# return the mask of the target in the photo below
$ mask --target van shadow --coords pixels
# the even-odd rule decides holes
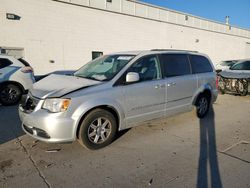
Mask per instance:
[[[24,135],[24,133],[21,127],[21,123],[18,114],[18,107],[17,105],[13,106],[1,106],[0,104],[0,145],[7,142],[17,138],[18,137]]]
[[[113,143],[118,141],[119,140],[126,134],[128,133],[126,132],[128,132],[132,129],[130,128],[123,130],[117,132],[117,133],[113,141]]]
[[[220,176],[218,161],[216,144],[215,125],[215,116],[213,107],[211,106],[210,112],[207,115],[207,116],[202,119],[200,119],[200,149],[199,162],[197,180],[197,188],[205,188],[209,187],[216,188],[222,188],[222,184]],[[210,179],[209,177],[210,174]]]

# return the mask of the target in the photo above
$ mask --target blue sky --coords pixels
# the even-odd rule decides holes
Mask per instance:
[[[230,16],[230,24],[236,26],[248,29],[250,29],[250,0],[140,0],[140,1],[160,6],[179,11],[191,14],[209,19],[221,22],[225,22],[225,16]]]

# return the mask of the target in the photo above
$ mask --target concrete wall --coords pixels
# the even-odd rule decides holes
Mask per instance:
[[[92,51],[101,51],[105,53],[130,50],[144,50],[156,48],[166,48],[196,50],[208,54],[214,62],[227,59],[234,59],[250,57],[249,47],[250,37],[250,31],[214,22],[173,11],[136,2],[124,0],[112,0],[112,3],[108,3],[104,0],[64,0],[60,1],[44,0],[1,0],[0,13],[0,47],[16,47],[24,50],[25,59],[31,62],[35,70],[36,74],[44,74],[55,70],[74,69],[78,68],[90,60]],[[20,16],[21,20],[10,20],[6,19],[6,13],[13,13]],[[49,62],[54,60],[54,64]]]

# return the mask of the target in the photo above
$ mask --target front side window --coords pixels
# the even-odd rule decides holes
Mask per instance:
[[[106,55],[108,56],[103,56],[96,59],[88,63],[78,70],[74,75],[80,77],[101,81],[108,81],[112,79],[128,62],[134,58],[134,55]]]
[[[160,79],[161,77],[160,63],[159,62],[157,56],[153,55],[149,55],[151,56],[147,56],[140,59],[136,62],[129,68],[127,72],[135,72],[139,74],[140,80],[141,81],[146,81]]]
[[[189,56],[190,58],[192,70],[193,73],[200,73],[213,72],[213,69],[209,61],[206,57],[198,55],[191,55]]]
[[[183,54],[162,54],[161,56],[161,60],[164,66],[164,69],[165,77],[171,77],[185,75],[191,74],[190,66],[189,61],[187,57],[187,55]]]
[[[244,62],[238,63],[232,66],[231,69],[232,70],[250,70],[250,61],[246,61]]]
[[[4,68],[12,64],[12,62],[7,59],[4,58],[0,58],[0,69]]]

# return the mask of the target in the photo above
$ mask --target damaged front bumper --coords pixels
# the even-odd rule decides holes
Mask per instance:
[[[227,93],[231,93],[243,95],[247,95],[250,90],[250,84],[249,86],[250,80],[249,78],[228,78],[220,76],[219,75],[218,82],[218,88],[219,90],[222,94]]]

